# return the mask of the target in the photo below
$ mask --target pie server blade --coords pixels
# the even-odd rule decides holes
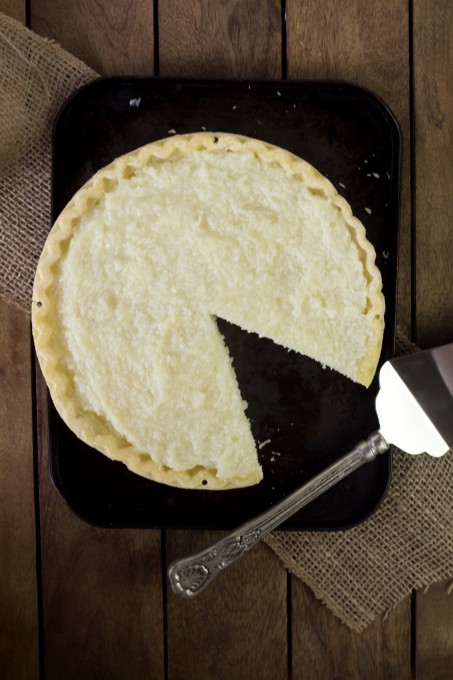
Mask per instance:
[[[268,533],[285,521],[295,513],[355,470],[388,450],[391,444],[410,454],[427,453],[438,458],[453,447],[453,343],[440,347],[392,359],[384,363],[379,372],[380,389],[376,399],[376,410],[379,421],[379,428],[340,459],[268,510],[242,525],[208,548],[194,555],[173,562],[168,569],[168,575],[173,592],[191,599],[200,592],[226,567],[248,551]]]
[[[380,388],[376,401],[376,409],[380,426],[379,431],[388,444],[393,444],[407,453],[416,454],[424,452],[437,457],[446,453],[453,445],[453,343],[440,347],[400,357],[387,361],[382,367],[379,374]]]

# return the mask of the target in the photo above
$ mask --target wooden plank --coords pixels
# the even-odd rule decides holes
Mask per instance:
[[[32,407],[30,322],[22,312],[0,300],[0,370],[2,399],[0,404],[0,656],[3,680],[33,680],[39,678],[39,625],[37,569],[36,559],[34,465]],[[0,11],[24,24],[26,17],[26,4],[24,0],[0,0]]]
[[[30,19],[32,29],[43,36],[57,40],[64,48],[103,75],[152,75],[154,66],[153,53],[154,49],[153,34],[153,0],[135,0],[126,4],[121,0],[73,0],[69,3],[64,0],[30,0]]]
[[[25,24],[26,16],[26,4],[25,0],[0,0],[0,11],[8,16],[13,18]]]
[[[287,677],[287,635],[286,572],[275,557],[263,544],[233,566],[195,600],[186,602],[169,591],[167,616],[168,664],[168,680],[182,678],[222,678],[241,677],[274,680]],[[159,71],[162,76],[220,78],[272,78],[281,76],[281,25],[280,2],[251,0],[245,2],[235,0],[212,2],[208,0],[189,0],[183,3],[175,0],[159,3]],[[210,543],[216,534],[204,532],[167,531],[167,561],[188,554]]]
[[[1,676],[3,680],[31,680],[39,675],[38,622],[35,533],[33,438],[30,368],[31,364],[30,327],[29,321],[22,312],[0,301],[0,366],[1,388],[0,413],[0,650]]]
[[[380,5],[361,0],[338,4],[323,0],[301,3],[296,0],[287,0],[287,77],[349,80],[373,90],[389,104],[401,123],[405,140],[405,155],[403,165],[403,184],[398,307],[398,321],[406,332],[410,332],[411,310],[410,146],[409,75],[409,28],[408,3],[404,0],[389,0],[384,13]],[[344,676],[349,678],[410,678],[410,607],[408,599],[389,614],[383,622],[377,622],[360,636],[345,627],[312,596],[304,585],[293,579],[292,615],[293,665],[294,678],[319,678]]]
[[[170,591],[168,595],[167,613],[168,629],[168,679],[175,680],[182,678],[215,678],[219,680],[235,678],[246,678],[250,680],[275,680],[287,678],[286,589],[286,575],[271,551],[263,545],[258,545],[251,552],[229,567],[202,593],[192,600],[185,600]],[[169,562],[207,547],[221,536],[220,532],[202,532],[170,531],[167,537],[167,558]]]
[[[164,639],[162,605],[161,545],[160,531],[121,530],[100,529],[90,526],[79,519],[67,508],[52,486],[48,471],[47,440],[43,380],[38,377],[38,436],[41,520],[43,635],[46,678],[91,678],[164,677]],[[91,2],[81,0],[72,3],[31,0],[31,28],[56,40],[104,74],[127,73],[151,74],[153,66],[153,46],[152,3],[143,1],[124,6],[123,2],[106,0]]]
[[[424,591],[419,591],[416,596],[416,680],[451,680],[453,676],[453,595],[448,592],[452,585],[451,581],[434,584]]]
[[[411,659],[410,637],[411,633],[411,600],[410,596],[401,601],[384,621],[376,621],[361,634],[353,632],[332,615],[328,609],[318,602],[311,591],[299,581],[293,583],[293,680],[324,680],[328,678],[346,678],[350,680],[409,680]]]
[[[287,70],[289,78],[309,78],[349,80],[369,88],[383,98],[393,111],[402,126],[404,143],[398,293],[398,323],[410,337],[411,325],[411,219],[410,196],[410,125],[409,68],[409,21],[407,0],[387,0],[384,12],[381,4],[362,0],[338,3],[323,0],[300,3],[296,0],[287,0]]]
[[[87,524],[75,516],[58,495],[50,480],[45,406],[45,384],[38,370],[38,396],[37,405],[41,522],[42,591],[44,642],[44,671],[46,680],[117,678],[164,678],[160,532],[154,531],[97,528]]]
[[[413,21],[415,134],[416,274],[417,339],[422,346],[431,346],[453,341],[453,297],[452,292],[453,254],[453,207],[451,199],[451,188],[453,180],[453,94],[451,86],[451,75],[453,67],[453,5],[449,0],[429,1],[415,0]]]
[[[218,78],[281,78],[281,19],[280,2],[269,0],[221,0],[217,2],[210,0],[167,0],[159,5],[159,54],[160,74],[167,76]]]
[[[451,89],[451,75],[453,67],[453,4],[447,0],[427,1],[415,0],[413,4],[413,57],[414,67],[416,218],[416,286],[417,340],[423,348],[453,341],[453,286],[452,282],[453,264],[453,208],[451,204],[451,187],[453,183],[453,95]],[[416,680],[432,680],[453,678],[453,595],[448,595],[449,581],[430,586],[428,592],[418,592],[416,596]]]

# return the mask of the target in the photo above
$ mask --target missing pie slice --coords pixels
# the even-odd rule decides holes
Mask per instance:
[[[80,189],[60,215],[49,234],[37,268],[32,305],[33,336],[40,364],[57,411],[79,438],[111,458],[125,463],[132,471],[156,481],[185,488],[225,489],[256,484],[263,476],[229,354],[214,320],[217,316],[310,357],[368,387],[380,356],[384,321],[384,300],[373,248],[346,201],[338,195],[332,184],[309,164],[286,151],[254,139],[228,134],[199,133],[172,137],[147,145],[112,162]]]

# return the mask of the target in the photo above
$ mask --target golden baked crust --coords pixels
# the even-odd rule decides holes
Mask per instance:
[[[380,273],[375,264],[375,250],[367,239],[363,225],[352,214],[350,206],[336,191],[332,184],[308,163],[284,150],[258,140],[225,133],[196,133],[188,135],[178,135],[152,143],[117,159],[99,172],[77,192],[56,221],[50,233],[41,256],[35,277],[32,307],[32,318],[34,342],[41,367],[55,405],[62,418],[81,440],[113,459],[121,461],[136,473],[156,481],[179,487],[217,489],[234,488],[258,483],[262,476],[259,468],[246,477],[220,479],[216,470],[197,466],[188,470],[178,470],[156,463],[149,455],[138,450],[103,417],[83,407],[79,401],[73,375],[64,360],[66,350],[57,307],[58,274],[61,262],[65,257],[76,226],[84,215],[95,207],[104,196],[115,188],[120,180],[131,178],[140,168],[197,151],[210,151],[251,152],[265,162],[282,168],[297,177],[313,192],[328,197],[344,217],[353,240],[360,250],[364,274],[368,282],[367,314],[370,326],[370,338],[364,355],[359,359],[354,379],[368,387],[374,375],[380,354],[384,322],[384,303]]]

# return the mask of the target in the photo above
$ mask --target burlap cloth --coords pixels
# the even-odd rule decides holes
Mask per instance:
[[[266,541],[293,574],[302,579],[345,624],[360,632],[377,617],[390,609],[413,590],[453,576],[453,456],[451,452],[438,460],[424,455],[414,457],[395,450],[393,473],[390,489],[380,509],[367,521],[350,530],[331,532],[274,532]],[[29,313],[33,277],[39,255],[50,226],[51,194],[51,128],[56,113],[63,102],[76,88],[96,77],[96,73],[55,44],[39,37],[0,13],[0,170],[1,192],[0,217],[0,295]],[[400,335],[397,350],[403,354],[417,349]]]

